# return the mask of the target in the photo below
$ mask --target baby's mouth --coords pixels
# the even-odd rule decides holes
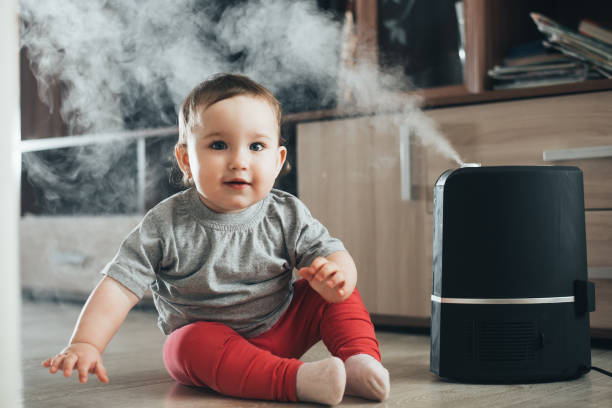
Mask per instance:
[[[233,179],[228,181],[224,182],[224,184],[229,186],[230,187],[238,189],[246,188],[247,186],[251,186],[249,182],[243,179]]]

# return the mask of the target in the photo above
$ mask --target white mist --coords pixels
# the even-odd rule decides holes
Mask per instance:
[[[250,0],[220,9],[212,2],[205,4],[196,0],[148,0],[145,8],[138,2],[111,0],[73,0],[53,1],[21,0],[21,45],[26,48],[36,76],[41,99],[49,101],[47,92],[51,83],[58,80],[65,85],[62,104],[58,109],[75,134],[124,131],[123,117],[129,117],[146,103],[151,112],[159,112],[163,123],[175,123],[175,118],[163,118],[164,101],[170,98],[176,107],[196,83],[216,72],[240,72],[263,84],[274,93],[302,84],[315,84],[321,101],[333,101],[341,89],[333,85],[339,80],[351,91],[351,97],[342,103],[359,111],[378,113],[405,112],[398,125],[407,128],[426,146],[462,165],[463,161],[428,116],[419,109],[417,98],[388,91],[407,88],[403,69],[386,69],[384,73],[365,59],[357,60],[342,69],[342,78],[338,78],[342,25],[329,14],[321,11],[313,0]],[[62,194],[80,193],[69,174],[56,174],[34,156],[23,155],[30,182],[45,189],[63,187]],[[95,164],[115,168],[121,163],[113,143],[77,156],[75,172],[103,177],[108,169]],[[126,193],[133,187],[126,185],[112,190]],[[203,41],[207,34],[216,41]],[[300,93],[296,92],[294,102],[298,103]]]
[[[2,195],[0,202],[0,224],[2,228],[2,238],[0,242],[0,259],[2,259],[0,294],[0,326],[3,332],[0,338],[0,350],[2,350],[2,361],[0,365],[0,407],[22,407],[21,390],[22,386],[19,343],[20,333],[20,296],[18,258],[18,225],[19,209],[20,157],[18,148],[19,138],[19,75],[18,4],[17,0],[5,0],[0,2],[0,84],[0,161],[0,191]]]

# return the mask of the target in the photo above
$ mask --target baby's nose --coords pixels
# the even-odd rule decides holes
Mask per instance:
[[[232,170],[240,169],[244,169],[248,167],[249,156],[247,151],[244,149],[236,149],[233,153],[230,159],[229,165]]]

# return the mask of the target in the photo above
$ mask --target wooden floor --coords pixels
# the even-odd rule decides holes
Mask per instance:
[[[24,406],[46,408],[57,407],[68,408],[105,407],[146,408],[231,407],[277,407],[316,406],[311,404],[286,404],[246,400],[224,397],[214,393],[177,385],[164,370],[161,355],[164,337],[156,326],[154,311],[133,310],[103,356],[111,383],[105,385],[92,378],[84,386],[78,383],[74,374],[71,379],[65,379],[61,374],[51,375],[41,365],[41,361],[59,350],[67,340],[80,310],[80,306],[25,302],[22,311],[22,349],[24,388]],[[383,404],[346,396],[340,405],[344,407],[453,407],[612,407],[612,379],[594,370],[575,381],[521,385],[471,385],[442,381],[429,371],[429,340],[428,336],[386,332],[379,332],[384,365],[389,369],[391,376],[391,395]],[[596,348],[592,349],[592,364],[612,371],[612,350]],[[319,343],[304,356],[303,360],[310,361],[328,355],[323,345]]]

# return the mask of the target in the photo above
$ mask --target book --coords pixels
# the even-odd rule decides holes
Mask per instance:
[[[578,31],[583,34],[601,41],[610,45],[612,45],[612,23],[599,23],[589,19],[582,19],[578,27]]]
[[[493,89],[505,89],[551,85],[582,81],[588,78],[589,68],[587,64],[575,60],[568,62],[559,62],[555,63],[515,66],[497,66],[488,71],[488,75],[494,79]]]
[[[598,56],[581,49],[572,46],[568,44],[560,44],[550,43],[545,41],[544,44],[548,47],[558,50],[569,56],[571,56],[582,61],[590,63],[599,68],[599,72],[603,73],[607,78],[612,78],[612,65],[608,62],[603,60]]]
[[[509,66],[515,66],[532,65],[536,64],[556,62],[561,61],[569,61],[568,57],[560,52],[556,52],[552,53],[546,53],[538,54],[522,57],[506,57],[503,61],[504,65]]]
[[[565,61],[569,61],[572,60],[560,52],[544,47],[541,40],[537,40],[519,44],[510,48],[503,60],[503,64],[506,66],[517,66]]]
[[[593,38],[583,35],[576,31],[563,26],[557,23],[549,18],[533,11],[530,15],[539,30],[547,36],[547,41],[543,42],[545,46],[555,49],[569,56],[589,63],[596,67],[599,72],[605,75],[605,73],[612,75],[612,46]]]
[[[573,74],[579,71],[583,71],[589,68],[583,63],[573,61],[575,62],[568,62],[548,64],[529,65],[519,66],[496,66],[491,70],[487,71],[490,77],[498,79],[507,79],[517,77],[535,77],[549,75],[556,75]]]
[[[549,40],[553,42],[565,42],[590,51],[599,55],[608,60],[612,60],[612,46],[586,36],[559,24],[549,18],[538,13],[532,12],[530,15],[539,30],[548,36]]]
[[[562,84],[579,82],[585,80],[585,78],[581,76],[577,75],[575,76],[570,76],[555,78],[550,78],[533,80],[517,80],[500,82],[493,84],[493,89],[496,90],[512,89],[545,86],[559,85]]]

